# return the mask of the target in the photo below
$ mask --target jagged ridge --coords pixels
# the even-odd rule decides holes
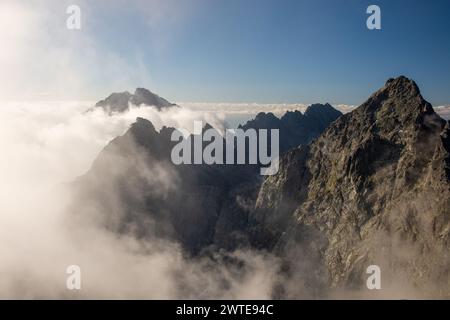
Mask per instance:
[[[123,112],[129,109],[130,104],[138,106],[144,105],[147,106],[155,107],[159,110],[166,108],[177,106],[172,103],[144,88],[137,88],[133,95],[127,91],[119,93],[113,93],[105,99],[100,101],[96,103],[95,107],[102,108],[109,113],[119,112],[117,113]]]
[[[423,99],[415,82],[403,76],[388,80],[385,86],[371,96],[367,101],[354,111],[339,118],[310,146],[291,151],[282,159],[279,174],[265,180],[258,197],[255,216],[265,226],[281,251],[294,246],[307,246],[310,251],[318,252],[327,277],[333,286],[364,286],[365,268],[371,264],[382,265],[390,280],[398,280],[398,276],[407,278],[406,283],[413,286],[440,288],[440,294],[446,296],[450,287],[449,278],[450,189],[448,124],[436,114],[430,104]]]

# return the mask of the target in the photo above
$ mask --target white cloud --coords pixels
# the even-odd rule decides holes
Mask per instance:
[[[66,8],[72,1],[20,1],[5,0],[0,3],[0,40],[4,45],[0,53],[0,85],[2,89],[0,99],[80,99],[92,96],[106,83],[108,87],[127,88],[139,83],[148,83],[149,78],[147,69],[138,55],[130,55],[125,58],[104,48],[95,36],[92,29],[86,26],[86,20],[92,6],[88,1],[79,1],[82,11],[82,30],[67,30],[66,25]]]
[[[153,298],[198,297],[207,292],[210,298],[269,298],[272,285],[271,277],[276,271],[277,263],[269,256],[246,252],[233,253],[239,258],[243,259],[252,271],[235,277],[236,273],[218,265],[207,273],[208,260],[186,260],[177,245],[169,242],[139,241],[127,236],[119,237],[102,229],[95,223],[96,219],[70,219],[66,210],[70,194],[65,184],[84,174],[100,150],[113,138],[124,133],[137,116],[150,119],[158,130],[163,125],[186,127],[196,119],[207,121],[219,126],[222,120],[214,114],[176,108],[163,112],[158,112],[151,108],[132,108],[129,112],[109,116],[101,110],[84,113],[91,103],[31,102],[15,102],[2,105],[0,115],[0,143],[2,150],[0,161],[0,253],[0,298]],[[80,265],[82,273],[82,291],[70,293],[65,286],[67,265]],[[207,290],[196,290],[201,282]],[[230,283],[229,287],[221,286],[224,280]],[[191,270],[188,277],[184,270]]]
[[[447,120],[450,120],[450,106],[437,106],[439,107],[435,107],[435,111],[443,118]]]

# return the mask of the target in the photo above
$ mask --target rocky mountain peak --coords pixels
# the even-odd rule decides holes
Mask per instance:
[[[389,79],[384,86],[372,95],[361,107],[362,111],[368,113],[377,113],[379,116],[388,113],[398,116],[398,120],[402,122],[406,120],[412,120],[416,121],[418,117],[425,113],[426,114],[433,114],[434,112],[432,107],[422,96],[419,88],[414,81],[403,76]]]
[[[267,113],[262,112],[258,113],[255,119],[249,121],[244,125],[238,126],[244,130],[251,129],[280,129],[280,151],[285,152],[291,148],[306,144],[323,132],[327,126],[341,116],[341,112],[335,109],[330,104],[324,105],[316,104],[309,107],[304,114],[297,110],[286,112],[280,119],[271,112]]]
[[[134,94],[131,98],[130,102],[135,105],[139,106],[141,105],[154,106],[160,110],[160,109],[174,106],[176,105],[171,103],[170,102],[154,93],[147,89],[143,88],[137,88]]]
[[[424,139],[424,135],[430,132],[437,134],[441,131],[446,122],[437,115],[431,105],[423,98],[417,85],[414,81],[403,76],[399,76],[401,77],[389,79],[384,86],[370,96],[368,100],[352,112],[341,118],[335,125],[330,127],[328,131],[333,135],[340,131],[339,135],[346,135],[346,140],[356,145],[372,137],[376,136],[396,144],[405,144],[415,140]]]
[[[424,286],[431,283],[438,286],[448,280],[448,254],[450,230],[449,210],[450,206],[450,145],[444,121],[433,110],[430,104],[423,99],[415,82],[402,76],[387,81],[386,85],[376,92],[361,106],[332,123],[328,129],[307,147],[294,150],[284,155],[280,162],[280,169],[277,175],[267,178],[261,188],[257,203],[256,219],[286,233],[280,234],[279,246],[287,248],[292,244],[297,247],[314,243],[310,253],[320,252],[322,264],[326,267],[332,286],[346,286],[352,283],[361,283],[367,266],[378,263],[392,275],[402,266],[406,277],[413,283]],[[406,252],[416,258],[414,267],[410,267],[410,259],[401,253]]]
[[[103,108],[107,112],[110,114],[115,113],[120,113],[129,110],[130,104],[138,106],[145,106],[154,107],[160,110],[164,108],[174,107],[177,105],[170,102],[147,89],[143,88],[137,88],[133,95],[127,91],[118,93],[113,93],[105,99],[100,101],[96,103],[95,107]]]
[[[381,91],[385,90],[389,92],[389,94],[398,96],[405,95],[415,96],[420,95],[420,90],[416,83],[412,80],[402,75],[396,78],[392,78],[388,79],[384,87]]]
[[[279,119],[271,112],[266,113],[262,112],[261,112],[257,114],[255,118],[256,121],[262,121],[268,123],[274,123],[279,121]]]
[[[326,112],[335,111],[335,109],[328,103],[323,104],[317,103],[316,103],[307,107],[306,112],[305,110],[305,115],[310,114],[318,113],[322,113]]]
[[[152,131],[156,131],[151,121],[141,117],[137,117],[136,120],[136,122],[132,124],[132,128],[140,128]]]
[[[281,120],[292,119],[300,119],[304,117],[304,116],[299,110],[295,110],[293,111],[287,111],[281,118]]]

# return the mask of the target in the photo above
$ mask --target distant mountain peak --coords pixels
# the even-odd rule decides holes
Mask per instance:
[[[96,103],[95,107],[99,107],[111,114],[116,112],[120,113],[128,110],[130,105],[130,104],[138,106],[144,105],[146,106],[155,107],[159,110],[166,108],[172,107],[177,105],[170,102],[156,94],[147,89],[143,88],[137,88],[133,95],[127,91],[118,93],[113,93],[103,100]]]
[[[331,111],[336,113],[336,109],[332,107],[329,103],[322,104],[318,103],[313,104],[309,105],[305,111],[305,115],[316,113],[327,113]]]
[[[294,121],[301,121],[303,117],[305,117],[299,110],[296,110],[292,111],[288,111],[282,116],[280,120],[283,121],[289,121],[287,122]]]
[[[129,131],[133,132],[136,137],[145,136],[153,136],[157,134],[158,132],[155,128],[151,121],[148,120],[140,117],[137,117],[135,122],[131,125],[131,130]]]
[[[254,119],[247,121],[247,123],[238,127],[245,130],[250,129],[280,129],[280,149],[282,153],[301,144],[307,144],[325,130],[327,126],[343,114],[328,104],[314,104],[307,108],[307,110],[303,115],[299,110],[287,111],[280,119],[271,112],[267,113],[262,112],[258,113]]]
[[[384,89],[394,90],[396,89],[405,90],[416,95],[420,94],[420,90],[414,80],[410,79],[405,76],[402,75],[396,78],[391,78],[387,80]]]
[[[159,109],[174,106],[176,105],[172,103],[163,98],[147,89],[143,88],[137,88],[134,94],[131,98],[131,103],[138,106],[142,105],[142,104],[150,106],[155,106]]]
[[[150,121],[146,119],[141,117],[137,117],[136,120],[137,121],[133,124],[131,125],[136,125],[150,127],[154,128],[154,127],[151,121]]]
[[[264,119],[269,120],[280,120],[271,112],[266,113],[264,112],[260,112],[256,115],[255,120],[260,120]]]
[[[420,90],[415,81],[404,76],[398,76],[400,77],[390,79],[386,82],[385,86],[378,91],[379,93],[383,93],[390,97],[394,96],[398,98],[419,98],[423,100]]]

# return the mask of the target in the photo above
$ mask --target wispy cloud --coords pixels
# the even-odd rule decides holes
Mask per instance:
[[[2,71],[0,78],[1,93],[0,99],[71,99],[69,100],[92,98],[99,94],[107,94],[101,89],[109,88],[126,89],[149,82],[149,72],[140,55],[136,53],[131,53],[125,57],[119,53],[104,46],[93,30],[93,23],[89,23],[88,17],[94,13],[93,3],[86,1],[77,1],[81,8],[82,26],[81,30],[70,30],[66,29],[67,8],[74,1],[21,1],[5,0],[0,3],[0,41],[5,44],[0,53],[0,67]],[[96,10],[102,10],[98,2]],[[111,4],[105,2],[106,7]]]
[[[214,115],[177,108],[163,112],[158,112],[151,108],[133,108],[126,113],[110,116],[102,111],[84,112],[92,104],[75,102],[65,103],[57,102],[19,103],[3,104],[0,115],[0,143],[2,150],[0,161],[0,258],[0,298],[185,298],[189,297],[220,298],[269,298],[278,264],[275,258],[262,253],[238,251],[232,254],[234,258],[242,260],[247,267],[243,270],[211,263],[208,259],[189,260],[185,258],[177,244],[169,241],[149,240],[139,241],[132,237],[124,236],[120,237],[103,229],[93,217],[75,216],[67,210],[71,193],[66,183],[85,173],[101,149],[113,138],[124,133],[137,116],[149,118],[158,130],[163,125],[186,127],[196,119],[220,125],[221,120]],[[66,290],[66,267],[73,264],[80,265],[82,272],[82,289],[79,293]],[[152,179],[164,178],[159,168],[153,168]]]

